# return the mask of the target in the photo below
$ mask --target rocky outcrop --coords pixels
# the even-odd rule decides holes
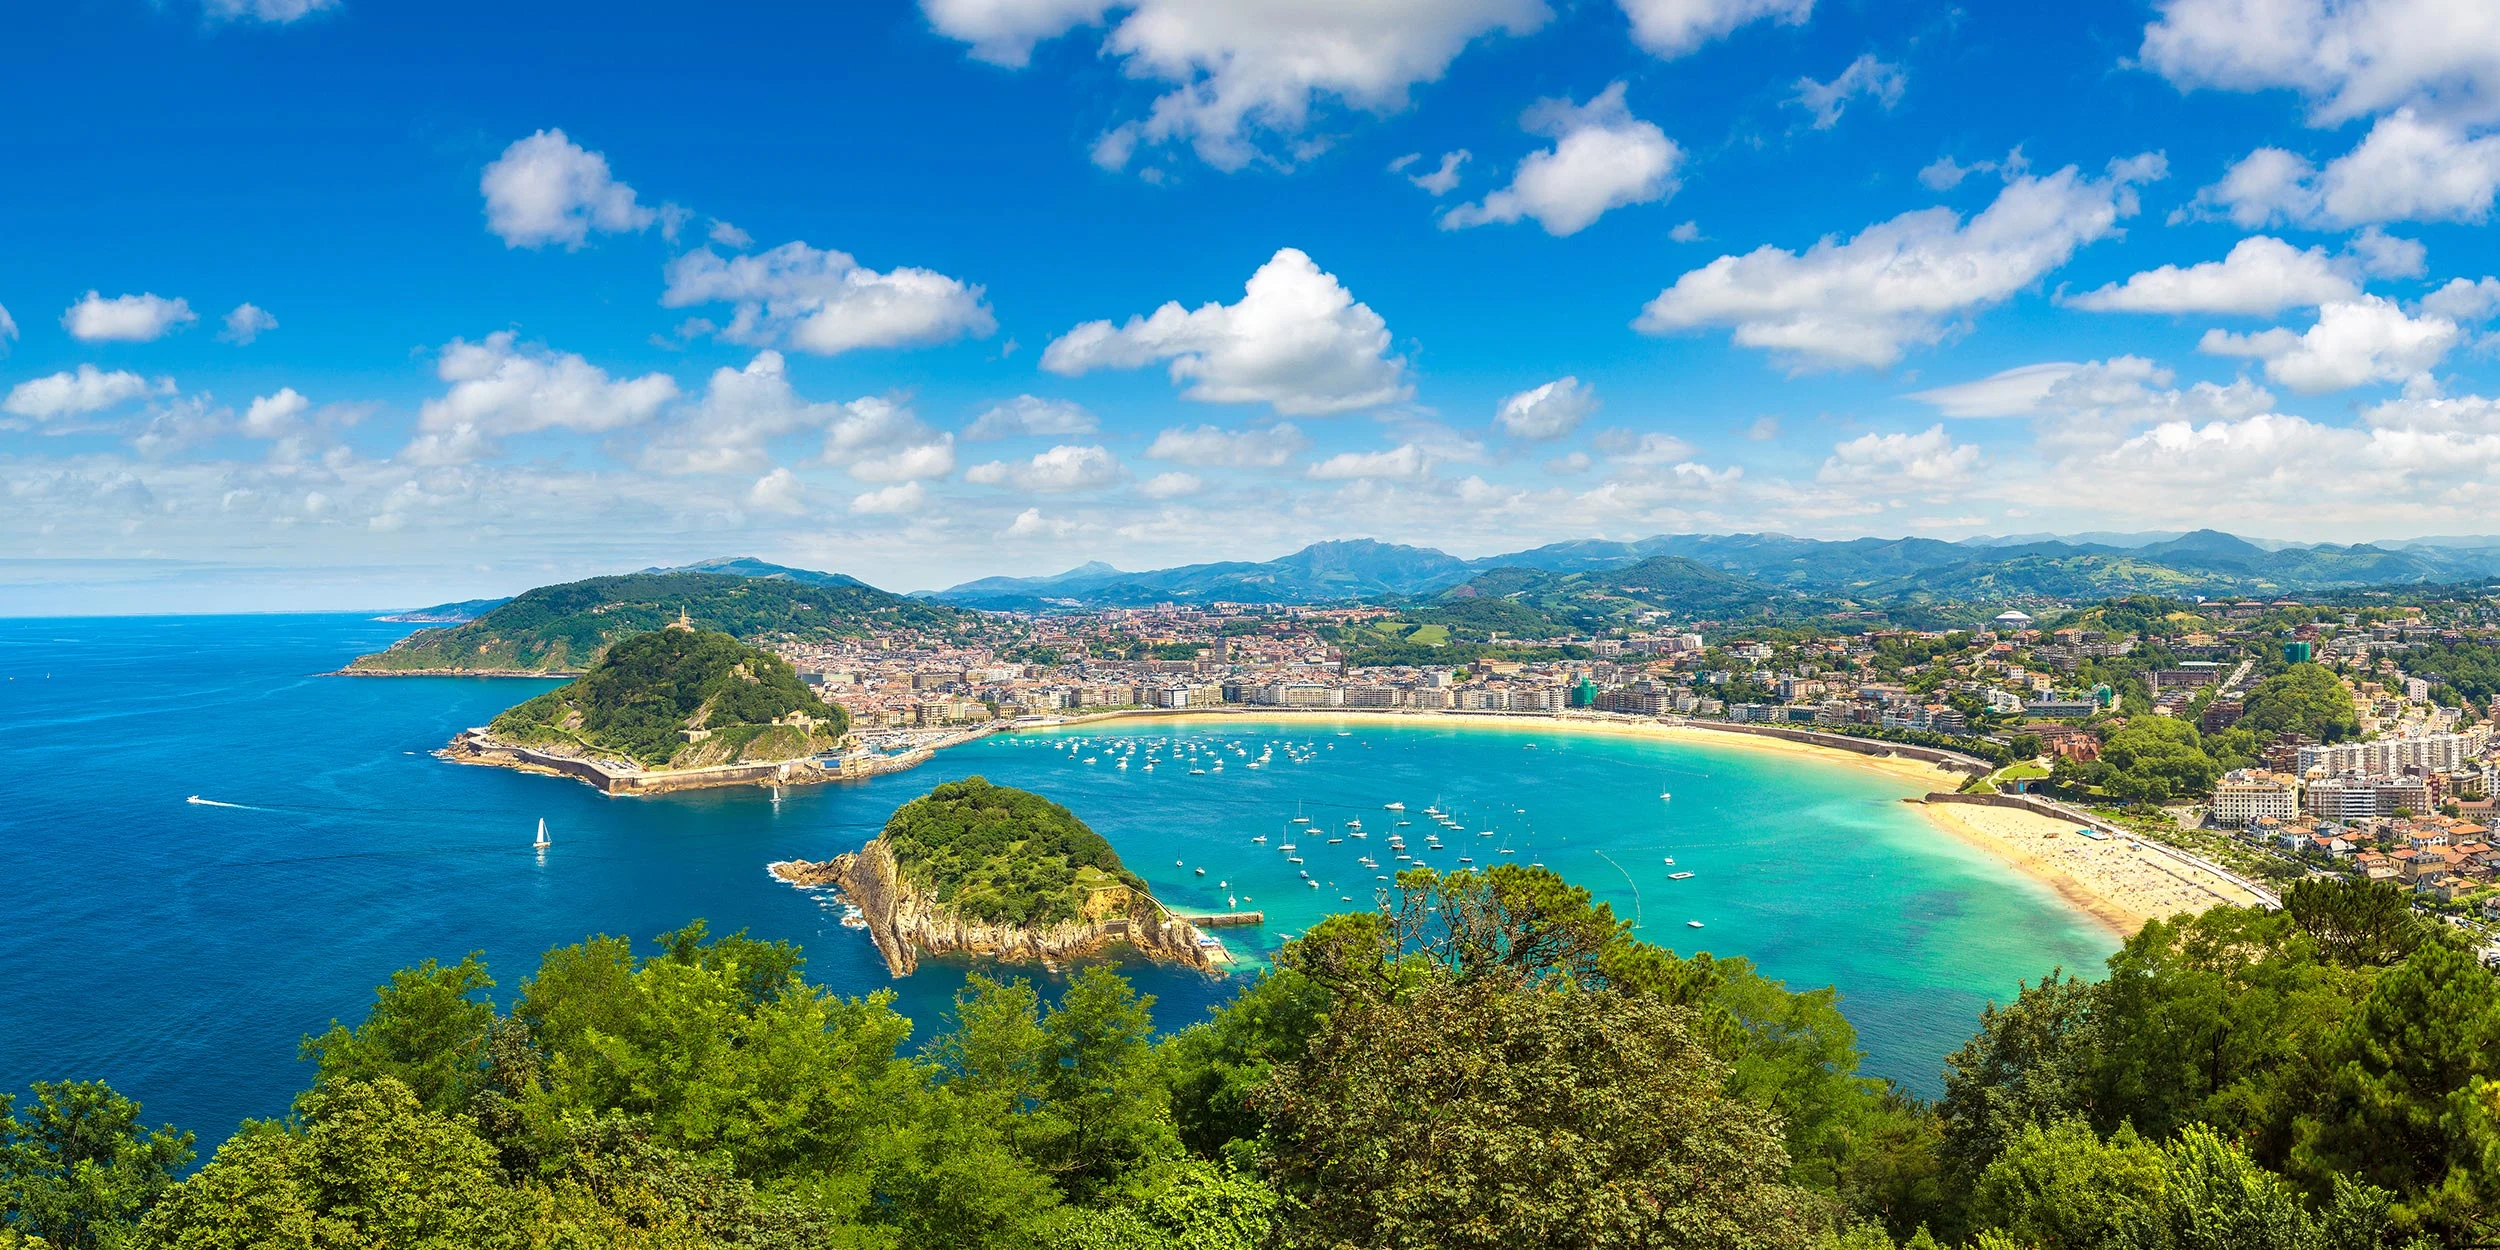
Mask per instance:
[[[1200,945],[1197,927],[1174,915],[1150,896],[1123,888],[1100,891],[1080,918],[1037,927],[967,920],[903,880],[887,842],[880,836],[859,851],[821,862],[787,861],[769,866],[774,875],[797,886],[835,886],[858,911],[893,977],[912,974],[922,955],[963,954],[1009,962],[1056,964],[1108,954],[1125,947],[1150,960],[1182,964],[1215,973],[1214,953]]]

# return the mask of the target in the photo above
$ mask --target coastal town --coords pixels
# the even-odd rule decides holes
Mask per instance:
[[[1685,619],[1598,636],[1458,639],[1441,626],[1412,626],[1391,606],[1186,605],[991,616],[1005,627],[979,644],[904,628],[836,642],[780,643],[774,648],[853,719],[850,773],[996,729],[1067,724],[1105,715],[1267,711],[1526,717],[1776,730],[1787,736],[1882,742],[1969,760],[1963,793],[2035,796],[2190,852],[2254,884],[2328,873],[2399,882],[2425,907],[2467,923],[2500,920],[2500,853],[2489,834],[2500,774],[2491,710],[2500,676],[2500,613],[2486,600],[2372,606],[2248,600],[2203,603],[2139,597],[2088,604],[2030,601],[1967,629],[1838,629]]]

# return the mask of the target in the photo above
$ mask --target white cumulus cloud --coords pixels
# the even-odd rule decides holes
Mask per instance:
[[[151,293],[125,294],[107,300],[92,289],[65,312],[61,323],[73,337],[83,342],[150,342],[193,323],[197,318],[184,298],[165,299]]]
[[[928,269],[904,267],[882,272],[860,266],[850,254],[792,242],[760,254],[723,257],[707,247],[681,256],[670,264],[662,305],[673,308],[713,303],[734,304],[734,320],[719,332],[723,339],[752,346],[787,345],[815,354],[831,355],[857,349],[920,346],[992,334],[997,324],[980,287]]]
[[[1010,538],[1023,538],[1044,537],[1062,538],[1073,534],[1077,528],[1074,523],[1063,519],[1046,517],[1038,507],[1028,507],[1018,514],[1000,536]]]
[[[2164,173],[2162,158],[2149,154],[2113,163],[2107,177],[2087,178],[2071,166],[2041,177],[2022,175],[2010,180],[1990,206],[1966,222],[1948,207],[1914,211],[1874,225],[1845,242],[1828,236],[1800,254],[1766,245],[1749,254],[1724,256],[1684,275],[1646,306],[1634,326],[1645,333],[1660,334],[1722,325],[1732,327],[1737,344],[1777,352],[1800,367],[1889,366],[1909,345],[1939,343],[1963,316],[2004,300],[2066,262],[2079,247],[2107,236],[2139,207],[2134,186]]]
[[[1882,61],[1871,53],[1860,55],[1830,82],[1820,82],[1807,75],[1798,79],[1790,102],[1807,110],[1813,117],[1813,128],[1830,129],[1838,123],[1851,99],[1863,96],[1888,109],[1897,105],[1906,87],[1906,76],[1899,65]]]
[[[2468,120],[2500,120],[2500,7],[2452,0],[2162,0],[2157,20],[2147,26],[2140,53],[2143,62],[2184,89],[2204,88],[2247,92],[2288,87],[2311,100],[2313,122],[2326,126],[2408,105]]]
[[[2157,313],[2226,313],[2264,316],[2295,307],[2312,307],[2358,295],[2358,287],[2321,247],[2302,250],[2270,236],[2252,236],[2235,245],[2224,259],[2184,267],[2168,265],[2135,274],[2124,283],[2111,285],[2068,299],[2069,305],[2087,310]]]
[[[1476,203],[1459,206],[1442,215],[1441,228],[1450,229],[1535,218],[1550,235],[1565,236],[1585,228],[1610,209],[1672,197],[1678,186],[1674,174],[1684,154],[1655,124],[1634,119],[1625,103],[1625,84],[1617,81],[1583,107],[1566,98],[1541,100],[1523,115],[1522,129],[1555,139],[1555,145],[1532,153],[1520,162],[1509,185]]]
[[[502,437],[555,429],[584,433],[609,432],[649,421],[679,394],[676,382],[664,373],[616,380],[578,354],[557,352],[540,344],[518,344],[512,331],[499,331],[475,343],[455,339],[440,352],[436,373],[450,388],[420,406],[416,437],[401,454],[408,462],[423,464],[456,464],[495,455]]]
[[[2410,317],[2395,302],[2366,294],[2355,300],[2330,302],[2321,308],[2317,322],[2303,333],[2279,327],[2254,334],[2236,334],[2210,329],[2199,342],[2199,349],[2210,354],[2261,359],[2268,378],[2299,392],[2313,393],[2344,389],[2372,382],[2406,382],[2428,371],[2462,338],[2456,322],[2433,314]]]
[[[1138,491],[1149,499],[1166,500],[1196,493],[1204,487],[1204,481],[1194,474],[1178,471],[1170,471],[1158,474],[1138,486]]]
[[[2279,147],[2260,148],[2231,167],[2220,181],[2202,190],[2181,216],[2221,216],[2248,229],[2279,222],[2319,229],[2342,229],[2364,224],[2409,221],[2486,221],[2500,186],[2500,135],[2472,136],[2454,124],[2425,118],[2406,108],[2379,120],[2353,150],[2318,169],[2308,158]]]
[[[1644,49],[1661,58],[1672,59],[1690,53],[1706,43],[1725,36],[1741,26],[1765,19],[1785,25],[1801,25],[1811,16],[1814,0],[1617,0],[1630,21],[1635,41]]]
[[[1385,451],[1340,453],[1311,465],[1305,475],[1316,480],[1388,480],[1419,481],[1429,477],[1436,460],[1425,448],[1413,443],[1406,443]]]
[[[747,500],[748,506],[762,511],[793,515],[806,511],[806,493],[804,485],[788,467],[776,467],[753,483],[749,490]]]
[[[9,345],[19,337],[19,328],[5,306],[0,306],[0,357],[5,357],[9,350]]]
[[[789,379],[785,359],[779,352],[761,351],[743,368],[720,367],[713,372],[698,402],[675,411],[666,424],[641,443],[636,459],[645,468],[666,473],[741,473],[757,471],[771,461],[771,439],[826,427],[846,413],[842,405],[809,402],[798,395]]]
[[[858,495],[851,501],[850,510],[856,514],[899,514],[917,512],[927,498],[927,491],[918,481],[909,481]]]
[[[1460,179],[1459,169],[1473,157],[1467,149],[1457,149],[1443,154],[1436,169],[1423,174],[1405,176],[1410,183],[1436,197],[1444,195],[1455,189]],[[1420,153],[1400,158],[1390,166],[1391,172],[1403,174],[1404,170],[1420,158]]]
[[[964,480],[985,485],[1011,485],[1027,491],[1058,492],[1100,488],[1117,482],[1122,477],[1119,462],[1105,447],[1061,444],[1021,462],[992,461],[967,469]]]
[[[1309,440],[1289,422],[1268,427],[1231,432],[1212,425],[1161,430],[1144,454],[1149,459],[1207,468],[1279,468],[1309,446]]]
[[[536,248],[557,243],[574,250],[584,245],[592,232],[619,233],[645,230],[659,218],[656,211],[638,203],[634,188],[613,178],[605,155],[583,149],[559,129],[546,129],[512,143],[484,170],[480,183],[488,229],[510,248]]]
[[[1048,345],[1041,359],[1042,368],[1069,377],[1101,369],[1136,369],[1162,360],[1186,399],[1225,403],[1266,403],[1285,415],[1321,414],[1393,404],[1410,396],[1403,358],[1388,355],[1392,339],[1384,320],[1298,249],[1282,248],[1246,282],[1244,298],[1232,305],[1209,302],[1192,311],[1175,301],[1116,326],[1107,319],[1078,325]]]
[[[1184,143],[1211,166],[1234,170],[1261,158],[1290,161],[1314,111],[1327,101],[1378,114],[1405,108],[1412,86],[1436,80],[1471,42],[1497,32],[1526,35],[1553,16],[1544,0],[1374,0],[1353,4],[1317,4],[1296,0],[925,0],[922,8],[938,32],[972,45],[974,56],[1004,65],[1023,65],[1035,44],[1126,11],[1106,33],[1099,48],[1128,77],[1169,87],[1141,117],[1112,127],[1095,146],[1096,163],[1120,169],[1143,147]]]
[[[1980,458],[1977,446],[1954,443],[1940,423],[1920,433],[1868,434],[1837,444],[1817,474],[1819,482],[1890,486],[1902,489],[1930,489],[1957,484],[1968,477]]]
[[[224,330],[218,337],[223,341],[246,346],[253,342],[262,334],[277,328],[279,323],[273,315],[253,304],[247,302],[238,305],[223,318]]]
[[[2478,280],[2455,278],[2422,299],[2420,308],[2426,313],[2461,323],[2488,321],[2500,312],[2500,278],[2486,276]]]
[[[1042,398],[1026,394],[993,406],[981,414],[963,434],[967,440],[984,441],[1015,437],[1093,434],[1100,426],[1092,412],[1071,401]]]
[[[90,364],[82,364],[74,371],[66,371],[17,383],[0,403],[0,411],[40,421],[100,411],[153,395],[174,393],[170,378],[152,383],[137,374],[123,370],[103,371]]]
[[[310,400],[290,387],[285,387],[270,395],[255,397],[248,406],[242,420],[241,431],[251,437],[271,439],[283,437],[295,432],[302,417],[311,410]]]
[[[1552,440],[1570,433],[1598,408],[1598,401],[1593,387],[1570,375],[1506,397],[1497,410],[1494,423],[1507,434],[1529,440]]]

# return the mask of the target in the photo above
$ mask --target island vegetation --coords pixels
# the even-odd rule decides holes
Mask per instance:
[[[496,742],[568,754],[618,755],[643,768],[678,768],[799,759],[833,747],[848,729],[845,711],[818,698],[787,661],[719,632],[667,627],[616,642],[583,676],[499,714],[488,728]]]
[[[1480,874],[1404,873],[1382,910],[1334,917],[1281,950],[1275,968],[1201,1022],[1157,1039],[1143,999],[1110,967],[1087,966],[1048,997],[1027,981],[970,977],[948,1017],[916,1051],[889,994],[843,999],[807,981],[797,948],[688,927],[643,954],[609,936],[550,951],[505,1010],[477,956],[395,974],[363,1022],[306,1039],[313,1083],[285,1120],[247,1124],[187,1177],[191,1141],[99,1085],[48,1085],[0,1125],[0,1244],[157,1248],[529,1246],[1001,1248],[1116,1250],[1380,1247],[1741,1247],[1771,1250],[2421,1250],[2489,1244],[2500,1202],[2500,980],[2389,887],[2327,880],[2295,887],[2280,911],[2227,908],[2144,926],[2094,982],[2052,971],[1982,1017],[1931,1104],[1869,1077],[1832,991],[1791,992],[1740,960],[1681,955],[1637,940],[1605,907],[1545,871],[1505,865]]]
[[[345,671],[351,674],[461,673],[550,674],[584,671],[617,641],[681,620],[752,643],[825,640],[863,636],[875,631],[908,628],[944,633],[979,630],[978,620],[953,608],[893,595],[844,578],[813,581],[718,572],[662,572],[593,578],[532,589],[462,625],[419,630],[383,651],[359,657]]]
[[[868,846],[821,863],[789,861],[771,865],[773,874],[800,886],[834,885],[856,909],[895,976],[910,974],[922,954],[962,953],[1000,960],[1051,963],[1099,954],[1113,946],[1211,971],[1214,957],[1190,922],[1170,913],[1122,863],[1110,844],[1063,806],[1036,794],[993,784],[978,776],[947,783],[900,807]]]
[[[1109,843],[1062,805],[1031,792],[995,785],[978,776],[943,784],[896,810],[881,832],[905,884],[923,892],[968,920],[1036,925],[1076,919],[1095,893],[1113,887],[1145,894],[1145,882],[1125,868]]]

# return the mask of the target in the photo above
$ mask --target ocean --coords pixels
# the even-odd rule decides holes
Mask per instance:
[[[343,615],[0,620],[0,733],[17,758],[0,790],[0,842],[11,868],[0,901],[0,1093],[43,1079],[103,1079],[213,1147],[243,1118],[281,1115],[312,1073],[296,1044],[336,1020],[354,1023],[392,970],[482,951],[507,998],[547,948],[604,933],[646,940],[693,920],[803,944],[810,978],[844,995],[890,989],[924,1034],[940,1026],[966,966],[933,961],[899,984],[827,901],[770,879],[767,862],[855,850],[896,807],[941,781],[976,774],[1053,797],[1103,833],[1164,900],[1180,908],[1264,910],[1266,927],[1218,931],[1250,966],[1332,909],[1369,906],[1395,831],[1429,864],[1541,862],[1594,893],[1662,946],[1744,956],[1797,989],[1834,984],[1868,1054],[1866,1070],[1933,1097],[1944,1057],[1971,1033],[1982,1005],[2055,968],[2095,973],[2116,939],[2049,893],[1935,831],[1900,801],[1911,785],[1850,764],[1739,748],[1574,733],[1533,722],[1452,728],[1355,717],[1112,723],[982,740],[909,772],[857,783],[618,800],[569,780],[446,763],[429,754],[459,731],[554,683],[531,680],[320,676],[414,628]],[[1184,970],[1130,967],[1167,1030],[1202,1018],[1232,984]],[[542,857],[529,846],[542,818],[555,844]],[[1430,805],[1452,814],[1455,832],[1422,813]]]

